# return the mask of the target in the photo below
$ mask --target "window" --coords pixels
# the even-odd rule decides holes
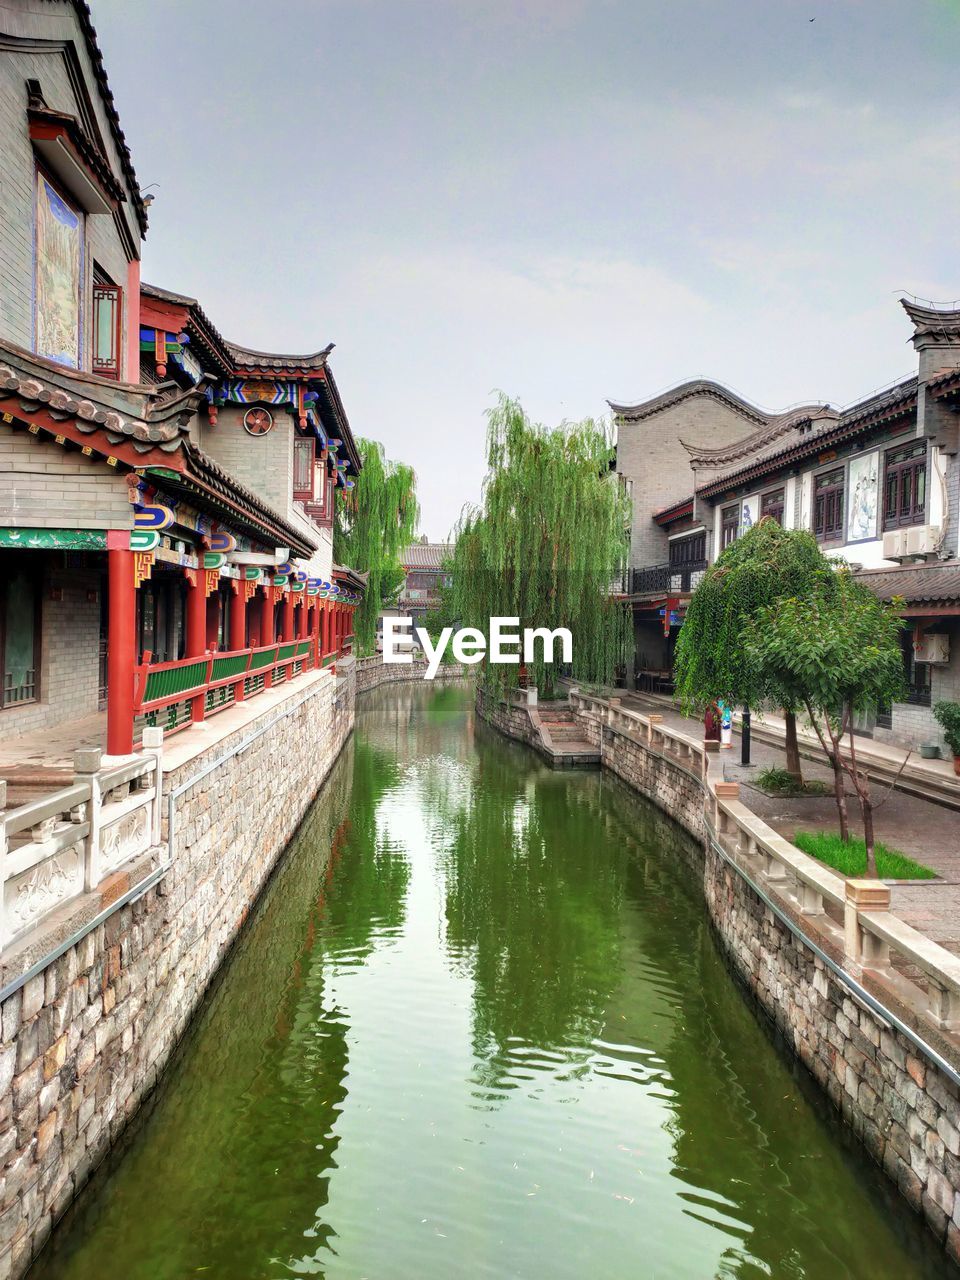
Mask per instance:
[[[0,568],[0,707],[6,708],[36,701],[39,695],[38,681],[41,595],[39,574],[26,563],[29,553],[20,553],[14,561],[7,561]]]
[[[770,517],[782,526],[784,511],[784,488],[779,488],[763,495],[761,499],[761,518]]]
[[[314,491],[315,450],[313,438],[294,439],[293,498],[309,501],[313,499]]]
[[[819,541],[833,541],[841,539],[843,535],[843,501],[845,473],[842,467],[816,476],[814,482],[814,532]]]
[[[122,291],[119,285],[112,284],[95,263],[94,274],[92,320],[92,372],[100,376],[119,380],[121,372],[121,345]]]
[[[740,517],[740,508],[738,504],[733,506],[724,508],[721,513],[721,551],[734,542],[739,535]]]
[[[885,457],[884,486],[883,529],[889,529],[923,523],[925,518],[926,480],[927,467],[925,442],[918,443],[888,451]]]
[[[704,563],[706,554],[706,537],[705,532],[698,532],[688,537],[678,538],[669,543],[669,563],[671,568],[683,568],[694,564],[699,565]]]

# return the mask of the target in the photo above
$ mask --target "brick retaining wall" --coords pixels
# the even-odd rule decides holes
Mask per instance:
[[[223,755],[230,757],[177,797],[169,871],[157,886],[113,914],[3,1002],[0,1023],[0,1280],[21,1276],[59,1217],[152,1089],[270,873],[331,768],[353,726],[355,681],[352,659],[337,672],[311,673],[235,732],[165,774],[165,798]],[[262,729],[240,755],[228,753]],[[169,837],[164,799],[164,840]]]
[[[356,675],[356,690],[358,694],[380,687],[386,684],[424,680],[428,664],[424,659],[416,660],[409,664],[385,664],[377,658],[358,659]],[[424,683],[438,685],[454,680],[464,678],[470,673],[462,664],[441,664],[432,682]]]

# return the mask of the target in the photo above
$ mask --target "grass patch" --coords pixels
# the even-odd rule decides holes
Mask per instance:
[[[856,877],[864,875],[866,868],[866,852],[864,839],[853,837],[845,844],[837,833],[822,832],[798,832],[793,839],[793,843],[804,852],[829,866],[845,876]],[[937,873],[914,861],[898,850],[889,848],[878,840],[875,845],[875,853],[878,875],[885,879],[933,879]]]
[[[768,767],[760,772],[755,779],[755,785],[768,794],[787,797],[810,796],[823,796],[831,793],[831,788],[825,783],[819,780],[808,781],[798,786],[795,778],[784,768]]]

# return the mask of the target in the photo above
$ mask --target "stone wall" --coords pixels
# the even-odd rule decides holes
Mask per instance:
[[[510,704],[487,693],[482,686],[478,686],[476,698],[477,713],[481,718],[506,736],[522,742],[539,751],[542,745],[539,733],[531,720],[526,706]]]
[[[424,680],[428,662],[424,660],[415,660],[409,664],[384,664],[378,657],[363,658],[357,662],[356,681],[356,690],[358,694],[392,683]],[[465,678],[469,672],[462,664],[441,664],[432,683],[441,684],[454,680]]]
[[[165,877],[137,900],[119,908],[8,997],[0,1010],[0,1280],[21,1276],[63,1212],[151,1090],[270,873],[330,769],[353,726],[355,679],[352,658],[339,663],[338,675],[318,671],[249,705],[245,724],[198,753],[171,746],[164,786],[164,835],[171,859]],[[168,831],[167,800],[173,795],[174,830]]]
[[[709,845],[705,857],[704,888],[711,919],[739,977],[828,1096],[869,1154],[881,1166],[916,1212],[921,1213],[952,1259],[960,1264],[960,1094],[956,1085],[901,1032],[859,1000],[815,952],[767,906],[733,866]]]
[[[38,697],[36,701],[0,709],[0,736],[4,739],[95,713],[98,709],[99,671],[100,597],[103,585],[99,571],[93,568],[70,568],[64,552],[27,551],[12,553],[18,556],[22,567],[33,566],[41,586],[41,636]]]
[[[721,842],[728,839],[714,830],[703,765],[696,743],[687,751],[682,735],[650,732],[657,717],[617,717],[605,702],[582,703],[576,713],[587,740],[601,748],[601,765],[650,799],[704,844],[703,887],[711,922],[737,976],[837,1108],[844,1121],[917,1213],[921,1213],[949,1256],[960,1265],[960,1087],[937,1061],[960,1062],[955,1036],[936,1030],[920,1013],[915,998],[919,991],[894,971],[847,975],[837,937],[843,930],[827,915],[799,918],[796,901],[766,881],[763,889],[778,911],[767,904],[731,856],[721,853]],[[478,712],[507,734],[527,741],[517,708],[484,707],[478,690]],[[857,992],[866,988],[889,1017],[875,1011]],[[897,1022],[916,1031],[921,1044],[898,1028]]]

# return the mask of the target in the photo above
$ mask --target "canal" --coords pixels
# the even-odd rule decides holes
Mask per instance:
[[[386,1280],[769,1277],[893,1279],[952,1275],[932,1241],[864,1155],[852,1148],[806,1077],[770,1040],[733,981],[712,937],[696,877],[697,849],[669,820],[607,776],[551,773],[532,753],[475,724],[467,691],[410,685],[369,694],[359,704],[356,733],[288,852],[154,1099],[63,1222],[30,1280],[279,1280],[286,1277]]]

